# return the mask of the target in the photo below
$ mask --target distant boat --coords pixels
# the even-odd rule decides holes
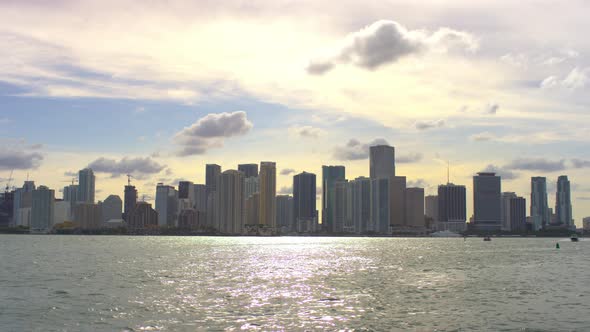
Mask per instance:
[[[483,241],[491,241],[491,238],[489,236],[485,236],[487,237],[484,237]]]
[[[579,240],[578,235],[576,234],[572,234],[570,238],[572,242],[578,242]]]
[[[443,231],[441,231],[435,232],[431,234],[431,237],[461,237],[461,235],[457,233],[452,232],[447,230]]]

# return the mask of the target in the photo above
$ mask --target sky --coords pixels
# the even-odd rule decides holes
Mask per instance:
[[[238,163],[277,161],[277,192],[290,193],[293,174],[304,171],[316,173],[320,184],[321,165],[346,165],[347,179],[368,175],[368,145],[386,142],[396,147],[396,174],[407,176],[409,185],[424,187],[427,195],[435,193],[438,184],[446,183],[448,163],[451,182],[468,186],[468,215],[472,214],[472,176],[479,171],[495,171],[502,176],[502,189],[530,198],[530,176],[547,176],[550,206],[554,206],[556,177],[567,174],[572,184],[573,213],[579,227],[583,217],[590,216],[590,148],[590,91],[590,44],[582,32],[590,30],[590,1],[396,1],[325,1],[313,0],[237,1],[135,1],[129,0],[79,1],[0,1],[0,182],[4,186],[12,171],[16,187],[27,178],[57,189],[69,184],[75,171],[91,165],[97,176],[97,199],[105,199],[110,193],[122,196],[129,172],[142,197],[152,201],[158,181],[175,186],[180,179],[204,184],[205,163],[218,163],[225,169],[236,169]]]

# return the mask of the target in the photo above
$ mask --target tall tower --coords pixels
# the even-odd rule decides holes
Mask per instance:
[[[30,228],[32,233],[45,233],[49,231],[53,225],[53,221],[55,198],[54,190],[50,190],[47,186],[39,186],[38,188],[32,191],[31,223]]]
[[[547,200],[547,194],[546,177],[531,177],[531,197],[530,214],[533,224],[533,230],[536,231],[541,229],[545,227],[549,222],[549,218],[550,218]]]
[[[557,185],[556,200],[556,209],[557,223],[571,227],[573,226],[572,215],[571,193],[570,188],[570,182],[565,174],[558,177]]]
[[[126,222],[130,222],[129,221],[130,216],[136,205],[137,201],[137,195],[138,195],[136,187],[129,184],[125,186],[124,193],[124,211],[123,218]]]
[[[314,224],[317,223],[316,196],[316,175],[312,173],[303,172],[293,177],[293,199],[294,221],[296,225],[302,222],[309,221]]]
[[[241,234],[244,226],[245,210],[244,187],[244,176],[242,172],[235,170],[226,170],[219,176],[218,187],[215,193],[217,203],[216,223],[218,231],[227,234]]]
[[[375,146],[370,146],[370,179],[390,178],[395,176],[395,151],[393,146],[385,145],[379,145]]]
[[[474,216],[474,222],[477,229],[484,230],[493,231],[501,229],[501,222],[502,218],[501,213],[501,178],[494,173],[488,172],[481,172],[473,177]]]
[[[78,201],[78,202],[85,203],[94,204],[95,200],[95,176],[92,169],[88,168],[79,171]]]
[[[206,167],[206,181],[207,195],[208,195],[215,191],[217,187],[217,184],[218,178],[221,173],[221,166],[216,164],[207,164]]]
[[[438,229],[440,231],[446,231],[461,232],[465,230],[466,224],[466,187],[462,185],[456,185],[449,183],[445,185],[439,185],[438,190]]]
[[[259,212],[260,220],[260,224],[271,228],[273,231],[276,230],[276,162],[261,162],[259,178],[260,204]]]
[[[155,208],[158,213],[158,226],[162,227],[165,226],[176,226],[178,203],[178,193],[173,186],[168,186],[161,184],[163,183],[158,183],[156,190]]]
[[[345,180],[345,166],[322,166],[322,227],[328,232],[334,232],[334,210],[333,205],[335,204],[334,185],[336,182]]]

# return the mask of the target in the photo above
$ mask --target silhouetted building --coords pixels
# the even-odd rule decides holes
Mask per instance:
[[[405,206],[406,222],[406,226],[414,228],[425,228],[424,203],[424,188],[405,188]]]
[[[550,216],[547,199],[547,194],[546,177],[531,177],[531,197],[530,214],[532,221],[533,230],[536,231],[541,229],[545,227],[549,224]]]
[[[450,183],[448,184],[438,186],[438,215],[437,230],[444,231],[463,232],[466,227],[466,188],[462,185],[455,185]]]
[[[305,222],[311,221],[311,223],[317,223],[316,194],[316,175],[312,173],[303,172],[293,177],[293,199],[294,221],[296,225]]]
[[[501,216],[501,178],[490,172],[481,172],[473,177],[474,203],[474,225],[478,230],[491,231],[495,231],[500,230],[502,217]]]
[[[0,226],[7,227],[12,224],[13,219],[14,207],[14,191],[6,191],[0,194]]]
[[[128,222],[128,217],[131,212],[135,209],[135,206],[137,202],[137,191],[136,187],[131,185],[126,185],[124,191],[124,220]]]
[[[390,234],[391,216],[390,212],[391,210],[391,202],[390,198],[391,192],[390,190],[391,178],[375,178],[371,180],[371,194],[370,198],[371,210],[371,222],[368,231],[369,231],[381,234]]]
[[[333,217],[334,209],[334,182],[345,180],[345,166],[322,166],[322,227],[328,232],[334,232],[334,215]]]
[[[511,204],[511,200],[518,196],[513,192],[504,192],[501,196],[501,215],[502,219],[501,224],[501,231],[511,231]]]
[[[557,220],[557,224],[564,225],[569,228],[574,227],[573,223],[571,199],[570,182],[565,174],[558,177],[557,185],[556,200],[556,207],[555,211]]]
[[[389,224],[394,228],[403,228],[408,225],[406,213],[406,176],[393,176],[389,178],[389,210],[390,217]]]
[[[45,186],[40,186],[32,191],[31,218],[30,231],[33,233],[46,233],[50,231],[53,225],[54,207],[55,196],[54,191]]]
[[[12,226],[23,226],[30,227],[30,220],[32,204],[32,193],[35,187],[34,181],[25,181],[22,188],[15,189],[13,196],[13,213]]]
[[[79,228],[85,230],[93,230],[101,228],[102,223],[102,219],[101,206],[97,204],[79,202],[74,209],[74,219]]]
[[[206,167],[206,181],[207,195],[208,195],[215,191],[217,187],[217,184],[218,178],[221,173],[221,166],[216,164],[207,164]]]
[[[158,226],[158,214],[152,207],[150,203],[144,202],[138,202],[130,213],[128,217],[127,228],[130,233],[143,232],[147,230],[155,230]]]
[[[260,194],[257,192],[249,196],[246,200],[246,219],[245,224],[253,226],[255,225],[259,225],[260,219],[259,211],[260,205]],[[277,214],[278,216],[278,209]]]
[[[196,210],[201,212],[206,213],[207,209],[207,200],[206,185],[200,184],[194,184],[193,187],[194,196],[193,207]]]
[[[216,220],[217,229],[222,233],[227,234],[242,234],[243,230],[245,215],[244,182],[244,178],[243,173],[236,170],[225,170],[219,177],[217,189],[215,194],[217,203]]]
[[[270,227],[274,232],[276,229],[276,162],[261,162],[259,177],[260,206],[259,209],[260,222],[263,226]]]
[[[245,178],[256,177],[258,177],[258,164],[253,163],[251,164],[239,164],[238,167],[238,171],[241,171],[244,175]]]
[[[352,196],[350,200],[352,208],[352,219],[355,232],[359,234],[363,234],[367,232],[371,219],[371,182],[370,178],[364,177],[358,177],[347,184],[352,190]]]
[[[435,223],[439,220],[438,213],[438,196],[436,195],[429,195],[425,197],[425,213],[426,217],[431,218],[434,223]]]
[[[295,231],[296,229],[294,222],[294,201],[292,196],[288,195],[276,195],[276,223],[280,230],[284,233]]]
[[[386,178],[388,179],[395,176],[395,152],[394,147],[387,145],[378,145],[370,147],[370,179],[379,179]]]
[[[77,197],[77,202],[88,203],[94,204],[95,200],[95,176],[92,169],[88,168],[79,171],[79,183]]]
[[[206,216],[204,212],[193,209],[185,209],[180,211],[178,219],[178,228],[185,230],[189,230],[194,231],[203,228],[205,221]]]
[[[332,231],[336,233],[351,232],[351,227],[353,226],[352,215],[352,210],[348,208],[352,208],[352,204],[349,204],[348,180],[341,180],[334,183],[334,196],[333,213],[332,213],[334,222]]]
[[[526,223],[527,219],[526,212],[526,199],[522,197],[514,197],[510,199],[510,230],[514,232],[525,232],[527,227]]]
[[[72,211],[71,206],[69,201],[60,200],[56,199],[54,202],[53,225],[61,224],[67,221],[73,221],[72,216]]]
[[[253,194],[259,192],[259,178],[257,177],[247,177],[249,178],[245,178],[245,185],[244,194],[246,199]]]
[[[102,224],[106,224],[109,220],[122,220],[122,207],[123,203],[120,197],[116,195],[110,195],[99,205],[101,206]]]
[[[163,227],[167,226],[172,227],[176,226],[177,217],[178,201],[178,193],[174,187],[165,185],[158,183],[156,190],[156,198],[155,202],[156,210],[158,213],[158,226]]]
[[[183,199],[194,200],[194,196],[193,183],[189,181],[181,181],[179,182],[178,197],[179,199]]]

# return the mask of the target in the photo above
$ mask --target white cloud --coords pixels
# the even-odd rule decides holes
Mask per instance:
[[[306,138],[318,138],[326,133],[325,132],[324,130],[320,128],[309,126],[293,126],[289,128],[289,132],[293,134],[294,135]]]
[[[443,127],[445,125],[445,121],[442,119],[438,119],[440,120],[424,121],[417,121],[414,123],[414,127],[419,130],[424,130]]]
[[[381,138],[379,138],[367,143],[362,143],[358,140],[353,138],[349,140],[345,146],[337,147],[334,150],[334,158],[341,160],[358,160],[365,159],[369,157],[369,151],[371,146],[378,145],[389,145],[387,141]]]
[[[234,136],[239,136],[247,134],[252,129],[253,125],[247,118],[246,112],[242,111],[230,112],[208,114],[190,126],[177,133],[173,140],[182,147],[178,154],[180,156],[185,156],[205,153],[209,148],[218,148],[223,146],[224,139]]]
[[[150,158],[152,157],[140,158],[142,157],[133,158],[125,157],[118,161],[118,160],[101,157],[92,162],[87,166],[97,173],[108,173],[114,177],[127,174],[132,174],[136,176],[159,173],[166,168],[166,165],[162,165]]]
[[[540,83],[540,87],[545,89],[550,88],[561,87],[572,90],[578,89],[586,87],[590,80],[590,68],[586,68],[582,69],[576,67],[571,70],[565,77],[561,79],[557,76],[553,75],[546,78]]]
[[[351,63],[364,69],[374,70],[386,64],[396,62],[401,58],[426,52],[440,52],[445,53],[450,49],[459,49],[471,51],[477,49],[478,45],[474,37],[468,33],[447,28],[441,28],[433,33],[422,30],[409,30],[398,22],[390,20],[380,20],[356,32],[349,34],[341,43],[334,55],[312,59],[307,68],[308,74],[321,75],[334,68],[336,64],[344,64]]]

